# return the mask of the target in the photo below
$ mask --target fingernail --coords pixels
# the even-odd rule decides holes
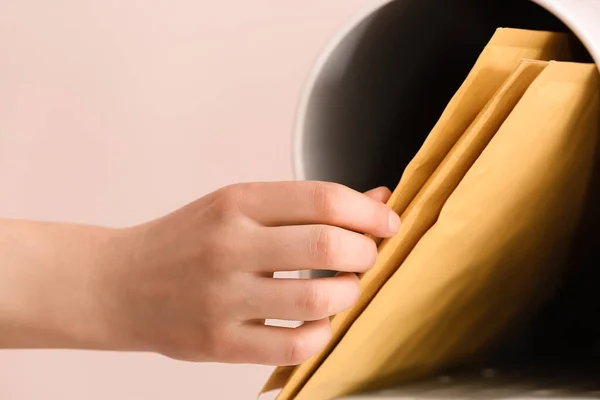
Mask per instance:
[[[389,215],[389,217],[388,228],[390,233],[395,234],[397,233],[400,227],[401,223],[400,217],[395,212],[391,211]]]

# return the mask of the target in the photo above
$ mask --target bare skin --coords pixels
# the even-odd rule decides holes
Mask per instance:
[[[375,243],[366,234],[378,237],[390,237],[399,229],[400,219],[384,204],[390,196],[389,189],[381,188],[362,194],[336,184],[313,182],[277,182],[233,185],[214,192],[168,215],[141,225],[123,229],[114,229],[91,226],[0,219],[0,348],[57,348],[155,352],[181,360],[276,365],[294,365],[302,362],[321,349],[331,337],[328,317],[352,306],[358,297],[358,280],[355,274],[373,267],[377,253]],[[341,271],[336,277],[306,280],[273,278],[273,272],[320,269]],[[273,327],[264,324],[265,319],[307,321],[298,328]]]

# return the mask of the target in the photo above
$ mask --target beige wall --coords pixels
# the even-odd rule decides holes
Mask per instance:
[[[0,215],[118,225],[135,223],[157,216],[225,184],[238,181],[291,179],[290,135],[298,94],[312,61],[329,36],[367,0],[229,1],[183,0],[0,0]],[[43,399],[252,399],[271,368],[250,366],[198,365],[172,361],[158,356],[54,351],[50,352],[0,352],[0,399]]]

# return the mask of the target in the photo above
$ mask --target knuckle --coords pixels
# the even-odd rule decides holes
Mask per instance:
[[[287,364],[293,365],[297,365],[302,363],[313,355],[311,349],[310,341],[307,336],[302,334],[297,335],[293,336],[289,343],[286,356]]]
[[[203,272],[210,273],[209,272],[230,274],[236,270],[230,267],[238,265],[244,256],[244,249],[236,238],[240,236],[240,229],[233,223],[225,223],[215,226],[211,226],[211,231],[209,232],[200,239],[195,249],[193,249],[197,262],[190,266],[190,273],[198,273],[195,269],[200,264],[203,268]]]
[[[318,263],[326,267],[334,267],[342,253],[342,241],[339,232],[334,228],[326,226],[317,227],[314,237],[312,251],[314,257]]]
[[[313,193],[313,203],[317,216],[324,219],[330,219],[335,218],[336,214],[337,204],[339,204],[340,192],[340,187],[336,184],[325,182],[318,182],[314,184]]]
[[[353,275],[353,278],[349,280],[347,292],[352,300],[352,304],[355,304],[358,300],[360,296],[360,281],[356,275]]]
[[[290,365],[297,365],[306,361],[324,347],[331,338],[332,332],[329,323],[317,329],[313,328],[309,330],[299,330],[290,340],[287,347],[287,351],[285,357],[287,362],[286,363]]]
[[[239,210],[240,204],[244,197],[245,190],[242,184],[235,184],[227,186],[220,189],[214,193],[215,197],[215,208],[219,215],[228,215],[235,212]]]
[[[364,243],[363,247],[363,251],[365,255],[365,261],[367,269],[373,267],[377,260],[378,256],[378,250],[377,245],[374,240],[368,238],[362,235],[363,244]]]
[[[304,292],[300,297],[300,303],[298,307],[303,314],[312,316],[318,318],[329,316],[329,311],[331,307],[331,301],[326,291],[320,290],[319,285],[317,285],[315,281],[308,281],[305,287]]]

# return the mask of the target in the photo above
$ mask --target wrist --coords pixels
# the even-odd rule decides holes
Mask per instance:
[[[2,221],[0,228],[0,251],[4,259],[0,274],[0,348],[65,348],[100,349],[109,348],[112,332],[103,308],[102,279],[106,265],[118,259],[114,244],[119,234],[117,230],[87,226],[17,221]]]

